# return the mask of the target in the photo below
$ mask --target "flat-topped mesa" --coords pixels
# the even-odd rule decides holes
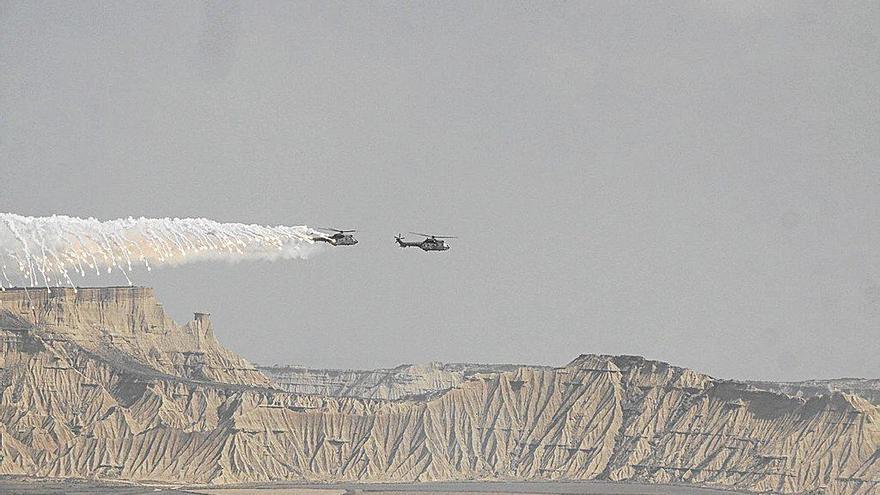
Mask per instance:
[[[686,369],[672,365],[666,362],[648,359],[642,356],[634,355],[583,354],[582,354],[564,366],[567,368],[577,368],[614,365],[612,366],[624,371],[636,368],[657,370],[665,373],[669,368],[680,372]]]
[[[155,296],[152,287],[98,287],[74,288],[59,287],[35,289],[14,288],[0,292],[0,321],[26,328],[30,326],[32,331],[45,337],[62,339],[75,344],[91,352],[113,359],[122,354],[158,371],[187,378],[261,386],[270,382],[248,362],[220,345],[214,337],[212,324],[208,313],[195,313],[193,320],[183,325],[178,325],[167,315]]]
[[[162,332],[166,326],[174,323],[165,315],[162,305],[156,300],[152,287],[88,287],[75,289],[67,287],[53,287],[51,288],[13,288],[0,292],[0,311],[11,312],[32,324],[43,327],[48,331],[98,326],[124,326],[134,331],[138,327],[145,331]]]

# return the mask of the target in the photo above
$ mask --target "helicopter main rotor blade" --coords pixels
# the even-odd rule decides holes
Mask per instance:
[[[415,232],[409,232],[409,233],[422,236],[428,238],[442,239],[443,238],[457,238],[454,236],[450,236],[432,235]]]
[[[327,227],[317,227],[318,229],[334,231],[340,233],[350,233],[357,232],[357,230],[343,230]]]

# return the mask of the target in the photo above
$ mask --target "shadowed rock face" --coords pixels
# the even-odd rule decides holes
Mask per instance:
[[[408,387],[375,387],[376,372],[352,372],[349,378],[334,376],[332,388],[313,380],[314,390],[338,395],[311,395],[274,389],[266,376],[216,342],[206,314],[181,327],[168,319],[148,288],[106,288],[0,292],[0,474],[221,483],[280,479],[320,481],[343,480],[396,481],[470,479],[597,479],[687,483],[780,493],[874,494],[880,486],[880,410],[859,396],[834,391],[806,399],[768,391],[638,357],[582,355],[564,367],[441,365],[405,368]],[[363,398],[369,393],[402,399]],[[330,376],[311,369],[305,377]],[[361,378],[362,388],[347,386]]]

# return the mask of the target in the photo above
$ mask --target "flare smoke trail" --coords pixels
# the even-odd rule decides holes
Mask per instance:
[[[0,212],[0,289],[13,286],[15,282],[25,282],[32,286],[75,285],[72,276],[85,277],[88,272],[99,275],[117,270],[131,283],[129,274],[137,265],[143,265],[148,271],[154,266],[179,264],[193,261],[211,259],[233,261],[262,259],[301,258],[316,247],[312,239],[316,232],[305,226],[267,226],[217,222],[202,218],[169,219],[132,218],[103,221],[64,216],[30,217]]]

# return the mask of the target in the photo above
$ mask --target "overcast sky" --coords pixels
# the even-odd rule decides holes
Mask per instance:
[[[0,11],[0,210],[28,215],[125,216],[202,216],[224,221],[360,228],[360,245],[326,250],[306,261],[192,265],[133,274],[137,284],[152,285],[175,319],[186,322],[195,310],[212,312],[219,340],[255,362],[332,367],[375,367],[430,360],[562,364],[582,353],[640,354],[724,377],[786,379],[880,374],[880,2],[863,2],[443,2],[420,3],[166,2],[1,2]],[[458,235],[451,250],[440,254],[395,248],[393,234],[409,230]]]

